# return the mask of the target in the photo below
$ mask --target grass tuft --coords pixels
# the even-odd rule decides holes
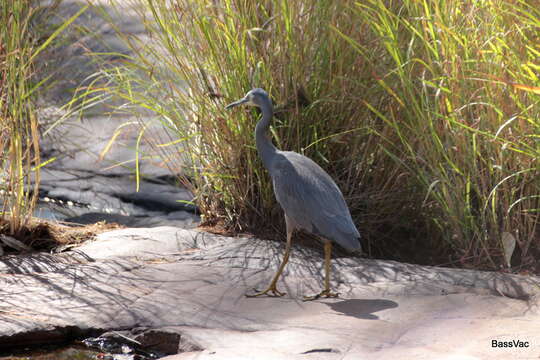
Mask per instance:
[[[26,231],[25,226],[29,223],[38,194],[40,175],[40,168],[47,163],[41,163],[39,144],[40,135],[35,104],[36,96],[43,85],[47,83],[48,77],[38,80],[35,69],[35,63],[38,57],[71,22],[84,11],[85,7],[73,17],[58,25],[51,34],[45,35],[46,31],[40,26],[40,22],[49,10],[57,5],[58,1],[43,6],[40,0],[0,0],[0,63],[0,199],[2,206],[0,214],[1,230],[11,235],[17,235]]]
[[[33,56],[36,42],[32,32],[32,18],[34,13],[30,1],[20,0],[0,0],[0,7],[0,80],[0,183],[3,200],[2,219],[7,218],[9,222],[8,232],[15,235],[29,219],[37,194],[37,184],[39,184],[39,143],[38,126],[34,108],[31,99],[36,87],[31,80],[34,71],[30,60]],[[33,187],[30,175],[34,173],[35,181]]]

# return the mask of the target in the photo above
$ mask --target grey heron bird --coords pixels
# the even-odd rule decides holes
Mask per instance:
[[[324,242],[325,262],[325,274],[324,289],[317,295],[305,298],[305,300],[312,300],[321,297],[337,297],[338,293],[333,293],[330,288],[330,277],[332,242],[336,242],[347,250],[356,251],[361,250],[360,235],[353,221],[341,191],[329,175],[317,164],[309,158],[295,152],[278,150],[273,144],[268,134],[271,120],[273,116],[273,105],[268,95],[263,89],[255,88],[250,91],[241,99],[226,106],[227,109],[243,104],[260,107],[263,115],[256,125],[255,134],[256,147],[264,165],[271,177],[276,198],[284,211],[286,224],[287,240],[285,253],[282,262],[267,289],[248,296],[258,296],[262,295],[281,296],[286,294],[277,289],[277,282],[288,260],[291,249],[293,231],[303,229],[315,235]]]

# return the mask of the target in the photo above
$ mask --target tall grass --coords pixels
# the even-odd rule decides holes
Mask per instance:
[[[343,34],[369,63],[379,85],[387,91],[388,103],[382,108],[372,100],[366,100],[366,104],[378,118],[394,131],[391,137],[381,136],[381,147],[410,174],[407,181],[423,199],[418,214],[426,223],[429,236],[433,236],[456,255],[492,267],[501,266],[503,233],[510,233],[517,239],[520,262],[533,262],[540,245],[538,218],[540,207],[540,142],[540,46],[540,3],[533,4],[528,1],[430,1],[398,2],[373,0],[356,4],[356,15],[369,27],[366,36],[377,40],[368,44],[361,43]]]
[[[19,0],[0,0],[0,61],[0,188],[3,199],[0,217],[7,225],[7,229],[0,229],[11,234],[17,234],[29,220],[38,194],[40,161],[38,122],[34,102],[37,91],[48,79],[36,80],[34,64],[37,57],[74,18],[58,26],[47,36],[36,28],[36,20],[42,18],[46,10],[39,1]]]
[[[510,233],[517,239],[518,251],[513,264],[524,265],[540,250],[538,222],[540,203],[539,164],[539,58],[540,8],[525,1],[392,1],[388,0],[334,1],[267,0],[262,2],[182,0],[136,0],[152,39],[145,42],[123,35],[134,51],[134,57],[105,72],[117,85],[106,89],[133,105],[151,110],[171,132],[172,139],[155,140],[165,163],[177,172],[183,163],[196,192],[198,202],[207,223],[219,223],[236,230],[282,229],[282,215],[273,195],[270,179],[257,156],[253,136],[257,110],[226,112],[223,105],[240,97],[252,87],[265,87],[278,107],[272,131],[277,147],[306,154],[326,169],[342,189],[372,255],[432,263],[460,260],[464,264],[497,268],[503,264],[502,233]]]
[[[9,222],[9,233],[17,233],[28,219],[35,201],[37,186],[39,182],[39,171],[36,171],[33,192],[30,177],[31,170],[40,163],[38,126],[33,105],[30,100],[33,90],[30,80],[33,70],[30,60],[33,56],[34,46],[30,26],[32,11],[29,1],[21,0],[1,0],[0,5],[0,75],[0,147],[1,184],[4,195],[2,218],[7,215]]]

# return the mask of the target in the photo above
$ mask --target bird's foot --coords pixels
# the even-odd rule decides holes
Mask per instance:
[[[303,299],[303,301],[311,301],[316,300],[322,297],[329,298],[335,298],[339,296],[339,293],[334,293],[332,292],[328,289],[321,291],[320,293],[313,296],[305,296]]]
[[[255,293],[253,294],[245,294],[246,297],[256,297],[260,296],[265,295],[272,297],[280,297],[286,295],[286,293],[284,292],[280,292],[277,288],[275,284],[271,284],[266,290],[260,292],[256,289],[254,289]]]

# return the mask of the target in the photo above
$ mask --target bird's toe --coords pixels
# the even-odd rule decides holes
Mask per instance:
[[[256,297],[260,296],[265,295],[272,297],[281,297],[287,294],[284,292],[279,291],[275,286],[271,287],[273,286],[270,287],[263,291],[259,291],[256,289],[252,289],[256,292],[253,294],[245,294],[246,297]]]
[[[339,293],[335,293],[330,291],[331,290],[323,290],[318,294],[311,296],[305,296],[303,299],[303,301],[311,301],[316,300],[320,298],[335,298],[339,297]]]

